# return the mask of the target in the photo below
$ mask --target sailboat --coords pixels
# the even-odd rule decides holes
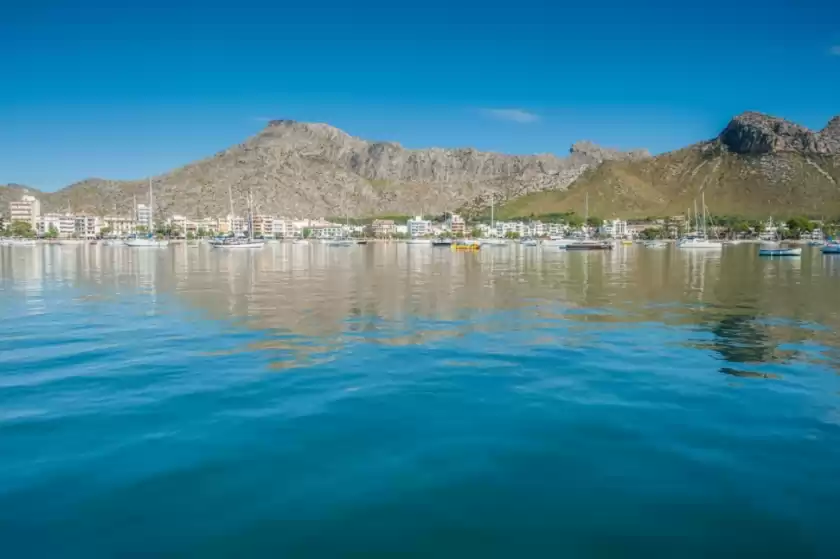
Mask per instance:
[[[135,236],[134,238],[130,238],[125,241],[125,245],[130,247],[141,248],[149,247],[150,248],[161,248],[169,246],[169,241],[164,239],[156,239],[153,231],[149,231],[146,237]],[[154,229],[154,217],[153,212],[154,205],[153,190],[151,178],[149,178],[149,228]]]
[[[561,247],[568,251],[580,251],[584,250],[588,251],[597,250],[613,250],[613,243],[606,241],[602,241],[590,239],[588,235],[588,225],[586,225],[586,233],[583,239],[565,245]],[[584,223],[588,223],[588,191],[585,196],[585,218]]]
[[[230,249],[255,249],[262,248],[265,244],[263,240],[253,238],[253,223],[252,196],[249,190],[248,199],[248,238],[238,238],[235,236],[212,240],[210,243],[213,248]],[[234,218],[233,209],[232,194],[229,186],[229,195],[231,207],[231,211],[232,221]]]
[[[354,246],[357,244],[355,240],[351,238],[348,238],[344,235],[347,233],[343,232],[341,236],[330,239],[327,240],[325,244],[329,246],[340,247],[345,247]],[[349,216],[345,210],[345,232],[349,227]],[[343,202],[341,206],[344,206]]]
[[[488,238],[483,238],[479,240],[481,246],[506,246],[507,244],[505,240],[501,238],[497,237],[490,237]],[[495,198],[494,194],[491,198],[491,220],[490,229],[495,231],[494,208],[494,204]]]
[[[692,249],[722,249],[723,245],[720,241],[710,240],[707,235],[707,209],[705,203],[705,196],[703,192],[702,197],[702,206],[703,214],[702,227],[699,221],[700,217],[696,207],[696,199],[695,202],[695,207],[696,233],[687,235],[681,238],[677,244],[677,248]]]

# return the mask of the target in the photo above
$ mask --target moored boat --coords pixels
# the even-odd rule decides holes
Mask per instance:
[[[608,241],[602,241],[589,239],[585,239],[578,242],[569,244],[565,246],[565,250],[570,251],[595,251],[612,250],[614,247],[613,243]]]
[[[435,247],[450,247],[453,243],[454,242],[450,239],[434,239],[432,242],[432,246]]]
[[[797,257],[801,256],[802,250],[801,248],[795,248],[786,246],[770,245],[763,245],[759,247],[759,256],[780,257]]]
[[[831,243],[827,244],[820,249],[823,254],[840,254],[840,243]]]

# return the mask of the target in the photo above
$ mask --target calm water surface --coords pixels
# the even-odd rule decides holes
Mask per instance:
[[[130,555],[319,557],[403,555],[445,557],[838,557],[837,514],[840,506],[840,260],[807,248],[801,260],[759,260],[756,247],[738,246],[715,253],[623,247],[605,255],[513,246],[464,255],[424,246],[386,245],[347,248],[275,244],[256,252],[221,252],[184,246],[153,250],[87,246],[0,247],[0,537],[4,557],[109,557]]]

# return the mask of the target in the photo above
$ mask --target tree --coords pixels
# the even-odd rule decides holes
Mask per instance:
[[[188,241],[189,240],[194,240],[195,238],[195,236],[193,232],[188,232],[186,237]]]
[[[147,226],[143,225],[137,225],[136,228],[136,232],[140,234],[143,234],[148,232],[148,230]]]
[[[15,237],[23,237],[30,238],[35,236],[34,232],[30,223],[25,221],[13,221],[9,227],[10,236]]]
[[[802,233],[806,232],[810,233],[814,227],[810,220],[806,217],[802,216],[797,216],[788,220],[786,224],[791,236],[794,237],[799,237]]]
[[[55,226],[51,223],[48,229],[43,236],[44,238],[49,239],[54,239],[58,237],[59,233]]]
[[[520,235],[518,232],[512,231],[507,231],[504,235],[506,239],[519,239]]]
[[[471,230],[470,235],[470,236],[474,238],[478,238],[482,237],[482,232],[480,228],[476,227]]]
[[[662,236],[662,230],[659,228],[646,228],[639,233],[639,237],[646,240],[651,240],[659,238]]]
[[[567,217],[566,222],[570,228],[579,228],[584,224],[584,220],[579,216],[575,214],[571,214]]]
[[[196,232],[196,236],[200,238],[206,237],[207,236],[207,232],[203,227],[199,227]]]
[[[111,227],[107,226],[103,227],[102,227],[100,231],[100,235],[103,237],[109,236],[113,231]]]
[[[306,239],[310,238],[312,234],[312,229],[310,228],[304,228],[302,231],[302,236],[305,240]]]
[[[601,226],[603,222],[603,220],[597,217],[591,216],[586,220],[586,224],[593,228],[597,228]]]

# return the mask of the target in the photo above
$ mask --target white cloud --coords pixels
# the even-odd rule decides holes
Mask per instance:
[[[527,111],[522,109],[515,108],[511,109],[482,109],[482,114],[490,118],[524,124],[538,122],[540,119],[539,115]]]
[[[830,54],[836,56],[840,56],[840,45],[835,45],[830,48],[829,51]]]

